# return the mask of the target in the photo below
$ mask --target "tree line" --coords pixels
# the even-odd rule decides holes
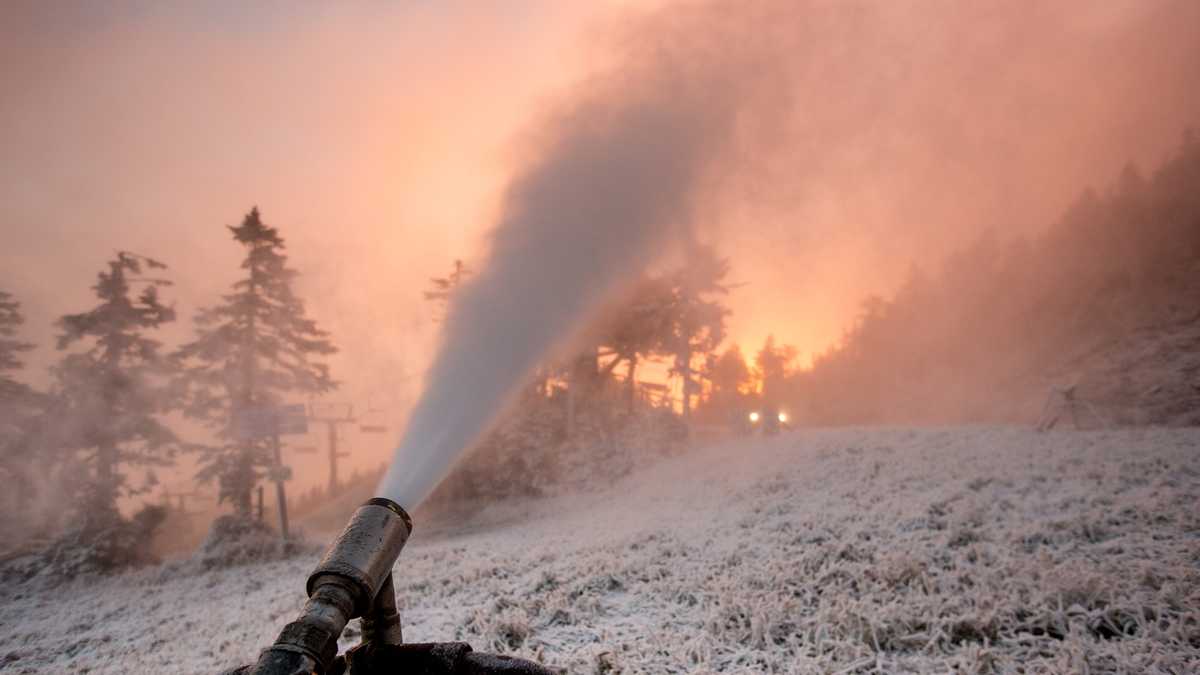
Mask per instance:
[[[776,388],[800,421],[818,425],[1011,422],[1032,423],[1051,385],[1078,385],[1078,395],[1098,405],[1109,424],[1200,424],[1200,391],[1186,359],[1200,344],[1183,345],[1200,318],[1200,143],[1189,131],[1172,154],[1148,176],[1129,164],[1106,190],[1085,189],[1055,224],[1035,236],[1015,235],[994,228],[947,258],[932,275],[914,269],[894,296],[867,298],[840,341],[803,368],[790,361]]]
[[[839,342],[801,366],[797,348],[770,337],[752,354],[725,340],[729,263],[709,248],[693,254],[684,269],[643,278],[601,315],[574,358],[545,365],[515,409],[450,480],[445,495],[534,492],[570,472],[571,429],[590,453],[583,467],[592,474],[629,470],[629,452],[655,411],[636,399],[638,367],[652,360],[667,362],[682,397],[659,406],[659,422],[685,435],[698,426],[744,429],[749,412],[785,412],[792,425],[1011,423],[1033,424],[1052,384],[1083,382],[1081,394],[1095,401],[1113,423],[1200,423],[1200,394],[1176,344],[1152,356],[1187,367],[1177,383],[1145,382],[1121,372],[1114,383],[1097,383],[1087,356],[1104,363],[1115,346],[1148,330],[1168,333],[1200,323],[1200,143],[1190,131],[1175,152],[1147,178],[1130,164],[1106,191],[1085,190],[1057,222],[1037,235],[1006,234],[993,228],[947,258],[933,275],[912,267],[905,283],[891,297],[869,296]],[[1173,416],[1146,415],[1147,399],[1140,387],[1168,393],[1160,408]],[[658,449],[671,446],[670,433],[653,437]],[[434,289],[445,293],[453,284],[440,283]],[[1129,404],[1143,409],[1138,416],[1127,411]]]
[[[570,348],[542,362],[505,416],[441,484],[430,500],[436,504],[467,503],[481,499],[544,493],[562,484],[614,479],[631,471],[639,461],[684,449],[698,428],[725,425],[741,416],[762,398],[761,381],[773,383],[782,375],[777,355],[788,349],[769,340],[752,369],[746,364],[736,344],[720,351],[727,341],[731,263],[710,246],[694,246],[681,266],[639,276],[600,309]],[[469,276],[469,268],[457,261],[448,276],[432,279],[427,299],[444,304]],[[643,383],[638,372],[650,364],[656,365],[656,376]],[[658,381],[664,373],[674,384],[674,392]]]
[[[737,427],[753,409],[785,410],[798,425],[1017,421],[1040,404],[1046,378],[1068,372],[1081,354],[1156,322],[1200,320],[1200,144],[1189,133],[1175,154],[1148,178],[1129,166],[1103,195],[1087,189],[1057,223],[1038,236],[1007,236],[992,230],[947,259],[934,276],[915,270],[891,298],[869,297],[838,343],[800,368],[796,348],[770,338],[750,356],[726,340],[731,264],[712,247],[696,246],[681,267],[641,276],[601,310],[569,352],[546,360],[523,389],[513,408],[438,491],[441,499],[531,493],[581,472],[617,475],[630,470],[638,452],[682,448],[698,427]],[[338,386],[323,359],[337,350],[295,294],[283,238],[253,210],[229,233],[244,252],[240,275],[228,292],[193,317],[193,337],[170,350],[155,335],[178,317],[164,298],[172,285],[163,262],[120,251],[97,276],[95,307],[59,318],[57,347],[62,355],[44,392],[21,382],[22,355],[33,347],[19,338],[23,317],[17,299],[0,291],[0,475],[11,488],[3,514],[5,532],[46,530],[34,507],[49,499],[73,504],[84,532],[102,532],[120,520],[117,500],[153,487],[154,471],[188,451],[200,458],[200,480],[214,481],[237,514],[249,515],[252,490],[278,463],[269,441],[239,436],[237,411],[330,392]],[[472,282],[470,266],[456,260],[446,276],[433,279],[425,296],[440,317],[460,285]],[[179,414],[207,426],[211,439],[181,439],[168,420]],[[677,384],[678,397],[638,375],[649,363],[659,364]]]
[[[164,262],[127,251],[119,251],[96,276],[94,307],[58,318],[56,348],[63,355],[51,369],[51,384],[42,392],[20,381],[23,354],[34,346],[20,339],[23,318],[18,300],[0,291],[0,474],[11,489],[4,512],[3,532],[10,537],[68,529],[75,545],[85,546],[108,540],[128,526],[119,509],[120,499],[145,493],[157,485],[156,471],[173,465],[181,453],[193,453],[199,459],[199,480],[217,483],[221,500],[232,504],[236,513],[248,518],[254,486],[278,463],[267,441],[237,433],[238,411],[277,404],[294,395],[322,395],[338,387],[323,359],[337,351],[328,334],[309,318],[292,285],[298,273],[288,266],[284,238],[253,209],[227,232],[244,253],[239,276],[227,293],[194,315],[192,339],[169,350],[158,337],[165,326],[178,320],[174,306],[164,298],[172,285]],[[181,416],[203,425],[213,433],[206,439],[184,438],[172,428],[172,416]]]

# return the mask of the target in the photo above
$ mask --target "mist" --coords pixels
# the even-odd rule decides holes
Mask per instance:
[[[257,658],[314,672],[409,671],[413,658],[464,673],[470,661],[534,672],[1100,672],[1185,671],[1196,660],[1200,468],[1200,6],[1195,0],[640,0],[477,2],[13,2],[0,10],[0,480],[0,608],[0,662],[31,672],[240,672]],[[414,512],[418,535],[373,499],[378,494]],[[63,621],[85,612],[64,650]],[[307,576],[320,542],[334,542]]]
[[[377,492],[413,508],[430,492],[454,461],[483,432],[535,366],[587,319],[613,291],[681,242],[689,241],[706,181],[736,143],[735,121],[762,115],[762,106],[778,107],[779,101],[760,95],[772,71],[739,78],[762,60],[764,44],[742,43],[740,30],[707,32],[720,26],[706,10],[690,17],[703,22],[679,33],[675,14],[670,21],[624,26],[617,32],[635,47],[609,71],[588,79],[529,136],[529,165],[517,173],[508,189],[481,273],[454,297],[439,350],[394,458]]]
[[[913,263],[927,270],[986,229],[1034,234],[1054,221],[1086,185],[1106,185],[1126,162],[1153,167],[1200,116],[1194,73],[1200,60],[1200,7],[1183,0],[1145,2],[963,3],[810,2],[606,4],[601,10],[542,1],[503,11],[460,5],[353,8],[191,6],[49,10],[39,3],[5,3],[0,74],[16,95],[0,103],[0,136],[7,150],[0,172],[3,279],[28,314],[26,340],[49,344],[54,318],[85,306],[93,276],[113,249],[135,250],[170,263],[176,284],[168,295],[184,318],[211,302],[235,275],[237,254],[222,230],[257,203],[269,223],[280,227],[313,316],[331,331],[341,351],[332,364],[346,398],[383,407],[394,431],[404,425],[441,347],[422,288],[459,256],[490,279],[491,234],[526,212],[518,187],[575,145],[572,124],[601,139],[643,107],[660,107],[658,125],[676,124],[658,146],[685,147],[677,162],[656,158],[679,183],[662,187],[664,205],[640,206],[657,220],[637,225],[633,255],[553,324],[542,348],[562,339],[605,289],[691,236],[716,242],[733,263],[730,338],[751,352],[769,333],[812,356],[838,341],[868,294],[894,292]],[[372,467],[394,451],[393,436],[355,439],[350,466]],[[299,487],[322,482],[323,461],[293,455]],[[28,356],[27,379],[37,385],[58,354],[44,346]]]
[[[718,2],[673,5],[618,21],[605,36],[610,70],[583,82],[522,148],[529,163],[510,184],[481,274],[455,304],[434,365],[380,492],[412,507],[425,496],[461,452],[477,439],[541,357],[579,325],[613,287],[671,251],[673,244],[699,236],[726,242],[748,276],[756,277],[754,257],[770,260],[769,268],[787,276],[766,289],[768,297],[792,286],[798,315],[823,314],[809,307],[817,291],[780,256],[797,255],[793,246],[765,252],[761,243],[778,241],[765,221],[813,251],[799,254],[827,284],[830,265],[862,298],[875,285],[913,264],[962,243],[963,236],[1003,222],[1016,232],[1029,232],[1070,194],[1046,189],[1079,178],[1090,157],[1054,157],[1037,148],[1066,151],[1059,140],[1042,139],[1047,122],[1068,139],[1067,125],[1113,124],[1114,100],[1097,110],[1085,106],[1093,98],[1129,82],[1095,70],[1077,56],[1101,57],[1101,49],[1132,39],[1113,32],[1115,24],[1145,22],[1162,34],[1177,17],[1132,5],[1020,12],[1003,5],[940,5],[926,16],[875,4],[758,2],[735,6]],[[796,331],[797,319],[775,302],[772,313],[756,317],[759,298],[746,303],[750,320]],[[1183,71],[1159,62],[1139,72],[1156,76],[1142,84],[1183,83]],[[830,314],[843,330],[858,306],[855,301]],[[1048,95],[1055,86],[1075,91],[1078,101],[1056,102]],[[831,330],[803,317],[809,336]],[[1194,45],[1172,56],[1196,64]],[[1131,145],[1152,134],[1126,131]],[[1077,53],[1059,55],[1064,37]],[[1023,162],[996,156],[1005,147]],[[1120,138],[1098,144],[1121,148]]]

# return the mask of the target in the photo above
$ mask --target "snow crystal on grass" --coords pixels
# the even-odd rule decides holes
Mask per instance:
[[[502,506],[505,517],[485,529],[474,523],[423,540],[421,523],[395,571],[408,640],[465,640],[482,649],[536,658],[574,673],[789,673],[1188,672],[1200,659],[1200,429],[1034,434],[1020,429],[977,429],[802,431],[767,440],[740,441],[657,464],[606,490]],[[42,594],[5,588],[0,631],[0,667],[18,673],[203,673],[250,661],[298,611],[314,556],[210,571],[157,568]]]

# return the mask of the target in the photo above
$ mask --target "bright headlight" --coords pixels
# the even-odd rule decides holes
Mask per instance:
[[[759,412],[751,412],[749,415],[749,420],[753,423],[759,422],[760,417]]]
[[[781,411],[778,415],[778,420],[782,423],[786,423],[787,421],[787,414]]]

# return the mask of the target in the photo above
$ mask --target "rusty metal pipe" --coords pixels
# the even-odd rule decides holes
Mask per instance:
[[[327,551],[308,579],[307,588],[309,599],[297,620],[285,626],[276,642],[262,653],[258,662],[249,672],[255,675],[306,675],[327,673],[336,656],[338,639],[350,619],[364,616],[364,631],[370,630],[371,639],[390,644],[399,644],[400,622],[396,609],[391,571],[412,530],[412,520],[399,504],[384,498],[373,498],[358,509],[347,526]]]
[[[392,574],[389,574],[385,579],[370,610],[362,616],[362,642],[392,645],[399,645],[403,643],[403,637],[401,620],[397,608]]]

